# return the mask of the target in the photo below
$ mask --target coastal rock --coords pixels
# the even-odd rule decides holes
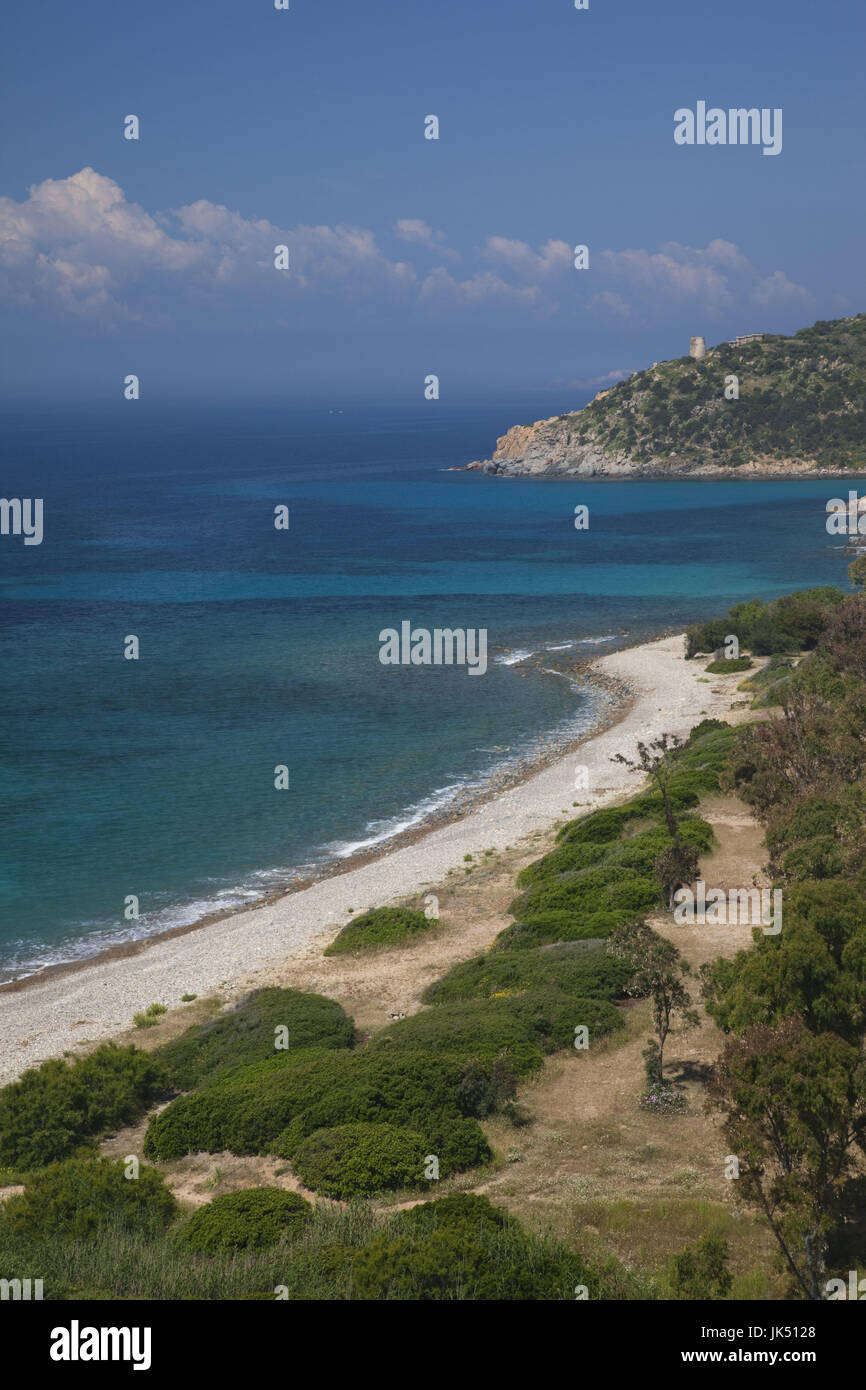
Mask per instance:
[[[641,467],[625,454],[607,451],[595,443],[585,444],[576,439],[576,426],[579,415],[577,411],[573,416],[555,417],[528,425],[513,427],[499,439],[492,459],[469,465],[494,475],[557,474],[586,476],[627,474],[639,471]],[[575,429],[568,428],[573,420]]]

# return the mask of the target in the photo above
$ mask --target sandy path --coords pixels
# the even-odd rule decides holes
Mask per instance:
[[[284,974],[289,958],[305,954],[318,937],[323,945],[349,919],[347,913],[433,891],[454,869],[462,872],[464,855],[518,846],[521,840],[549,829],[554,822],[590,809],[636,790],[641,778],[610,758],[615,753],[633,754],[638,740],[649,740],[665,731],[683,735],[704,716],[729,717],[734,676],[709,685],[701,663],[686,663],[681,635],[604,656],[594,663],[599,672],[625,682],[636,696],[630,709],[613,727],[587,738],[577,752],[563,758],[456,821],[378,859],[251,910],[238,913],[188,934],[156,941],[131,957],[98,961],[73,972],[38,979],[16,991],[0,991],[0,1083],[12,1079],[27,1067],[87,1042],[103,1039],[129,1026],[132,1014],[155,1000],[175,1008],[184,992],[202,995],[218,990],[249,988],[277,969]],[[585,767],[587,789],[575,792],[575,766]]]

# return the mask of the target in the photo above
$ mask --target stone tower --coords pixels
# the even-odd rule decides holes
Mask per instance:
[[[706,356],[706,344],[704,336],[694,336],[690,338],[690,343],[689,356],[695,359],[700,359]]]

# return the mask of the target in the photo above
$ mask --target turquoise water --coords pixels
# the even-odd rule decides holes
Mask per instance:
[[[267,406],[150,411],[127,405],[33,416],[5,414],[4,496],[44,497],[46,538],[38,547],[0,536],[0,978],[195,919],[207,910],[244,901],[444,809],[551,738],[575,736],[597,717],[596,699],[567,673],[574,660],[726,609],[733,601],[845,580],[846,556],[824,526],[826,501],[844,486],[825,482],[545,482],[444,471],[486,454],[509,424],[566,408],[546,400],[393,407],[347,404],[341,414]],[[379,660],[379,632],[408,620],[416,627],[487,628],[490,666],[481,678],[456,667],[384,667]],[[290,506],[290,531],[274,530],[273,508]],[[589,531],[574,530],[574,506],[590,506]],[[126,635],[139,636],[140,660],[122,659]],[[289,767],[289,790],[274,790],[274,767]],[[125,921],[124,901],[137,895],[141,918]]]

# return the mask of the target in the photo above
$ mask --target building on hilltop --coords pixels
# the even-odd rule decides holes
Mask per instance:
[[[754,333],[752,334],[742,335],[729,342],[729,346],[738,347],[754,341],[761,341],[764,335],[761,333]]]

